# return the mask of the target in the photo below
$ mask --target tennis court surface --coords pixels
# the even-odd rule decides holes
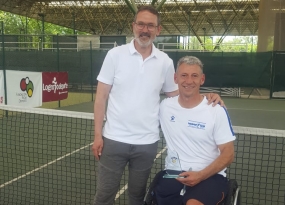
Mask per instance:
[[[0,106],[0,123],[1,127],[0,136],[0,205],[34,204],[81,205],[92,204],[96,188],[96,177],[95,173],[96,163],[91,151],[93,139],[93,113],[88,113],[34,108],[26,109],[14,107]],[[257,128],[233,127],[237,137],[235,144],[236,152],[235,162],[228,169],[229,178],[236,179],[241,187],[242,195],[242,204],[257,205],[285,205],[285,131]],[[163,159],[165,155],[165,143],[161,134],[158,152],[149,182],[154,175],[163,168]],[[126,171],[121,182],[121,186],[114,203],[123,205],[128,204],[127,197],[127,184],[128,172]]]

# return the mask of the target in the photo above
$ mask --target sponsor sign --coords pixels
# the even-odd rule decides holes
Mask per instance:
[[[42,91],[41,87],[42,83],[42,79],[41,72],[37,72],[17,71],[7,70],[6,73],[7,95],[7,104],[9,105],[13,105],[27,107],[37,107],[42,105]]]
[[[66,72],[42,72],[42,101],[45,102],[56,101],[66,99],[68,96],[68,73]]]
[[[4,96],[5,98],[4,87],[4,77],[3,70],[0,70],[0,104],[5,104],[5,99]]]

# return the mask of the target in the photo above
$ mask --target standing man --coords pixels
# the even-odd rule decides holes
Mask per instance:
[[[222,201],[227,193],[228,187],[225,169],[234,160],[234,147],[233,142],[235,139],[230,120],[226,109],[218,105],[214,107],[208,106],[206,98],[199,92],[200,86],[204,84],[205,76],[203,73],[203,66],[201,62],[197,57],[187,56],[182,58],[178,61],[177,68],[175,75],[175,81],[178,85],[179,91],[179,96],[166,99],[160,104],[160,121],[168,149],[168,153],[165,162],[165,176],[160,179],[155,189],[156,198],[159,205],[215,205]],[[179,177],[171,178],[165,178],[170,177],[169,173],[179,174]]]
[[[173,80],[174,71],[173,62],[166,54],[158,50],[152,43],[161,30],[159,14],[155,9],[149,6],[144,6],[139,8],[132,24],[135,39],[128,44],[111,49],[107,54],[98,77],[98,83],[94,109],[95,133],[94,142],[92,150],[96,159],[99,160],[97,174],[97,187],[94,205],[112,205],[120,184],[121,177],[127,163],[129,170],[128,190],[129,196],[129,205],[141,205],[145,194],[147,180],[157,151],[157,143],[159,139],[159,119],[158,115],[159,111],[160,93],[161,90],[169,97],[178,95],[177,86]],[[102,131],[103,121],[108,98],[108,106],[106,116],[107,120]],[[218,98],[216,102],[221,101],[219,96],[215,95],[211,98]]]

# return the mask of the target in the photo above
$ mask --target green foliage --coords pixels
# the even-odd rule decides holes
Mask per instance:
[[[43,24],[41,19],[33,19],[18,15],[14,14],[8,12],[0,11],[0,21],[3,21],[4,25],[4,34],[43,34]],[[63,35],[73,35],[73,29],[68,28],[60,26],[45,22],[44,25],[44,34],[50,35],[54,35],[58,34]],[[84,34],[84,32],[80,32],[80,34]]]
[[[189,40],[186,36],[186,41],[184,38],[184,45],[183,42],[180,46],[181,49],[192,50],[206,51],[221,52],[256,52],[257,50],[257,36],[247,36],[233,37],[223,41],[222,43],[218,43],[221,37],[219,36],[212,37],[207,36],[203,37],[200,36],[201,43],[198,39],[198,38],[192,36]]]
[[[258,37],[256,36],[242,36],[240,37],[235,37],[230,40],[225,41],[225,46],[228,42],[228,44],[232,44],[231,50],[235,52],[256,52],[257,50],[257,43]],[[225,51],[228,51],[226,47]]]
[[[68,28],[53,24],[45,22],[43,23],[41,18],[37,19],[28,18],[26,17],[14,14],[8,12],[0,11],[0,22],[3,22],[4,31],[3,33],[7,35],[14,35],[16,39],[15,42],[18,42],[18,47],[22,47],[30,49],[33,49],[41,47],[49,48],[52,47],[53,38],[52,35],[74,35],[73,29]],[[77,32],[77,34],[85,34],[87,33],[81,32]]]

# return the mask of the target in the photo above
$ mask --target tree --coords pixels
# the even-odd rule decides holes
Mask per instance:
[[[53,24],[44,22],[44,32],[43,29],[43,23],[41,19],[34,19],[14,14],[8,12],[0,11],[0,21],[2,21],[4,25],[4,29],[3,33],[10,35],[10,40],[14,43],[18,43],[18,47],[33,48],[38,48],[39,44],[46,48],[52,47],[53,35],[73,35],[74,32],[73,29],[68,28]],[[81,32],[76,32],[79,34],[85,34],[87,33]]]
[[[0,21],[3,21],[4,25],[4,34],[34,34],[32,35],[39,34],[43,34],[42,27],[42,21],[39,19],[33,19],[18,15],[14,14],[8,12],[0,11]],[[58,34],[63,35],[72,35],[73,33],[73,29],[68,28],[53,24],[45,22],[44,25],[44,33],[50,35],[54,35]],[[78,32],[78,34],[87,34],[83,32],[82,32]]]
[[[197,37],[191,35],[190,39],[190,43],[188,45],[188,37],[186,37],[180,38],[180,49],[187,50],[207,51],[222,52],[256,52],[257,50],[257,36],[248,36],[230,37],[226,37],[222,43],[218,44],[218,42],[221,37],[222,36],[205,36],[205,46],[203,45],[204,43],[204,36],[202,39],[202,44],[198,41]]]
[[[256,52],[257,50],[257,41],[258,37],[256,36],[241,36],[237,37],[234,37],[229,40],[224,41],[223,50],[224,51],[241,52]]]

